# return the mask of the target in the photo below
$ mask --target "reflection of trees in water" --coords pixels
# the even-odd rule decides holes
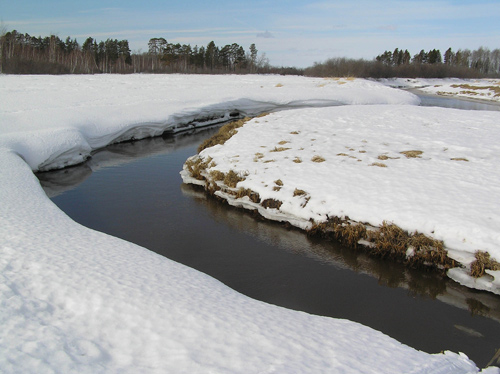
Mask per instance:
[[[433,299],[438,299],[442,301],[470,311],[474,315],[480,315],[495,319],[500,322],[500,297],[486,292],[478,292],[459,285],[437,272],[426,270],[408,268],[401,264],[372,257],[360,250],[349,249],[336,242],[316,237],[309,237],[301,229],[291,228],[286,225],[264,219],[256,213],[230,206],[225,202],[215,198],[209,197],[201,187],[183,184],[182,189],[183,194],[190,196],[197,202],[204,205],[216,221],[221,222],[238,230],[249,233],[260,240],[315,259],[322,263],[341,268],[349,269],[357,273],[364,273],[377,279],[379,284],[392,288],[402,288],[407,289],[410,296]]]
[[[481,316],[488,316],[490,312],[491,309],[480,301],[476,299],[471,298],[467,298],[465,301],[469,308],[471,315],[476,316],[476,315]]]
[[[62,169],[38,173],[36,175],[49,198],[51,198],[70,190],[76,187],[87,179],[94,172],[105,167],[117,166],[136,161],[139,159],[157,155],[172,153],[179,149],[197,144],[217,131],[218,126],[213,126],[202,129],[197,129],[185,132],[175,135],[168,135],[129,141],[113,144],[93,152],[91,157],[83,163]]]

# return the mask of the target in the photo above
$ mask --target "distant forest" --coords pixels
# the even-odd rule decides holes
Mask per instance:
[[[206,46],[192,46],[188,44],[170,43],[163,37],[149,39],[148,51],[132,53],[127,40],[108,39],[104,41],[98,41],[89,36],[81,45],[69,36],[64,40],[54,35],[43,37],[37,37],[13,31],[0,34],[0,73],[11,74],[81,74],[114,73],[122,74],[137,73],[242,74],[256,73],[261,74],[290,74],[322,77],[341,76],[381,78],[400,77],[425,77],[430,78],[459,77],[463,78],[500,77],[500,49],[490,50],[482,47],[473,51],[466,49],[454,52],[450,47],[443,56],[439,50],[421,51],[413,56],[406,50],[397,48],[393,51],[386,51],[372,60],[341,58],[333,58],[304,69],[292,67],[272,67],[264,54],[259,55],[255,44],[250,44],[248,51],[236,43],[219,47],[212,41]]]
[[[482,47],[476,50],[460,49],[455,52],[450,48],[445,51],[444,58],[439,50],[434,49],[427,52],[423,50],[412,56],[408,51],[397,48],[392,52],[386,51],[376,57],[373,61],[369,61],[361,59],[333,58],[321,63],[315,63],[312,67],[305,69],[305,75],[314,76],[347,76],[381,78],[401,77],[416,78],[443,78],[448,77],[467,78],[500,77],[500,49],[491,50]]]
[[[259,55],[255,44],[250,45],[248,52],[241,46],[235,43],[219,47],[212,41],[205,47],[169,43],[165,38],[153,38],[149,40],[147,53],[131,53],[127,40],[108,39],[99,42],[91,37],[87,38],[82,45],[69,36],[64,40],[54,35],[43,37],[36,37],[20,33],[15,30],[0,35],[0,73],[13,74],[78,74],[117,73],[121,74],[136,73],[237,73],[241,74],[268,72],[270,66],[265,54]]]

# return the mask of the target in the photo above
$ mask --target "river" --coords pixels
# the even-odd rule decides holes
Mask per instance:
[[[74,220],[90,228],[136,243],[171,259],[208,274],[241,293],[265,302],[318,315],[349,319],[377,329],[407,345],[431,353],[447,350],[465,353],[480,366],[486,366],[500,346],[500,297],[489,293],[470,290],[434,273],[407,269],[398,264],[379,260],[345,248],[338,244],[308,237],[301,231],[263,220],[247,212],[235,209],[206,196],[202,190],[182,184],[179,173],[185,160],[195,153],[198,144],[218,130],[212,128],[201,131],[112,145],[98,151],[84,164],[61,170],[37,174],[49,198]],[[479,103],[438,97],[422,96],[424,105],[458,107],[468,109],[485,109]]]

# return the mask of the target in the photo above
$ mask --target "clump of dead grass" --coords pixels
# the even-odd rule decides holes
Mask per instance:
[[[284,141],[281,141],[277,144],[282,145],[283,145],[291,142],[287,141],[283,140]]]
[[[417,232],[413,233],[409,233],[396,225],[384,221],[378,230],[372,231],[368,234],[368,239],[373,245],[372,249],[377,255],[401,261],[413,266],[433,266],[445,269],[455,266],[455,262],[447,256],[447,252],[442,241],[430,238],[423,234]]]
[[[476,278],[483,276],[485,274],[485,270],[500,270],[500,263],[492,259],[491,258],[489,252],[477,251],[476,250],[475,255],[476,260],[470,264],[470,275]]]
[[[259,202],[260,204],[260,195],[256,192],[250,189],[246,189],[242,187],[241,187],[236,191],[235,196],[237,198],[241,198],[247,196],[253,202],[258,204]]]
[[[299,196],[303,196],[307,194],[307,192],[303,190],[296,188],[295,189],[293,195],[294,197]]]
[[[283,183],[281,179],[279,179],[273,182],[278,186],[283,186]]]
[[[297,131],[293,131],[291,132],[290,133],[290,134],[297,135],[300,133]]]
[[[200,157],[196,156],[188,159],[185,163],[185,165],[187,169],[191,176],[192,177],[198,180],[204,180],[205,178],[203,174],[213,159],[209,157],[207,160],[204,160]]]
[[[317,155],[313,157],[312,157],[311,161],[318,163],[320,163],[326,161],[322,156]]]
[[[223,181],[223,183],[227,186],[231,188],[235,188],[237,184],[241,181],[245,180],[245,177],[239,174],[232,170],[229,171],[229,172],[225,174]]]
[[[214,181],[223,181],[225,177],[225,174],[222,172],[218,170],[213,170],[211,171],[210,172],[210,178]]]
[[[274,199],[266,199],[261,202],[261,206],[262,206],[267,209],[279,209],[283,203],[282,202],[282,201]]]
[[[264,157],[264,154],[259,152],[255,154],[253,161],[256,162],[257,162]]]
[[[349,217],[342,218],[338,217],[330,217],[327,221],[313,225],[312,229],[307,232],[311,235],[318,235],[328,238],[332,238],[351,248],[357,248],[360,242],[364,242],[371,243],[368,245],[364,244],[367,251],[373,255],[380,257],[402,262],[409,266],[416,267],[424,266],[442,269],[447,269],[455,266],[455,262],[447,256],[447,252],[444,248],[443,242],[426,236],[418,232],[410,233],[393,224],[384,221],[380,227],[368,230],[365,224],[357,222],[350,221]]]
[[[403,151],[399,153],[402,154],[406,156],[408,158],[421,158],[421,156],[423,153],[423,151],[417,150],[410,150],[406,151]]]
[[[293,160],[294,163],[302,163],[302,159],[299,157],[295,157]]]
[[[247,117],[240,120],[234,121],[227,124],[221,127],[217,133],[208,139],[203,142],[198,148],[198,154],[205,149],[219,144],[223,144],[233,136],[237,133],[237,129],[241,127],[251,119]]]
[[[367,231],[365,225],[358,223],[354,223],[350,222],[349,218],[331,217],[326,221],[315,225],[308,232],[309,235],[317,235],[339,241],[346,246],[352,248],[357,248],[360,240],[365,239]]]
[[[283,84],[279,83],[278,84],[277,83],[275,87],[283,87]]]
[[[272,152],[282,152],[290,149],[292,148],[282,147],[276,147],[273,149],[269,151]]]
[[[387,167],[387,165],[383,163],[382,163],[375,162],[369,165],[370,166],[384,167],[383,168]]]
[[[452,158],[449,160],[459,161],[463,161],[468,162],[470,161],[466,158]]]

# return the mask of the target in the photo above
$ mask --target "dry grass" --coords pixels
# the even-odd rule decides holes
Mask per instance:
[[[283,84],[279,83],[278,84],[277,83],[275,87],[283,87]]]
[[[349,157],[349,155],[345,153],[338,153],[337,156],[348,157]]]
[[[198,148],[198,154],[205,149],[219,144],[223,144],[233,136],[237,133],[237,129],[241,127],[251,119],[249,118],[245,118],[243,119],[231,122],[221,127],[217,133],[210,138],[204,141]]]
[[[317,163],[320,163],[326,161],[323,157],[317,155],[315,156],[310,160]]]
[[[491,258],[489,252],[478,251],[474,254],[476,259],[471,265],[471,270],[470,272],[471,276],[478,278],[484,275],[486,269],[493,270],[500,270],[500,263],[492,259]]]
[[[366,238],[366,227],[360,223],[351,223],[348,218],[342,219],[338,217],[333,217],[324,222],[314,225],[312,229],[308,231],[308,234],[313,235],[319,235],[323,237],[334,239],[351,248],[357,248],[360,240]]]
[[[257,162],[264,157],[264,154],[263,154],[259,152],[257,153],[256,153],[254,158],[253,161],[256,162]]]
[[[210,178],[214,181],[223,181],[225,177],[225,174],[222,172],[218,170],[214,170],[210,172]]]
[[[387,160],[390,158],[386,155],[379,155],[377,158],[377,159],[382,160]]]
[[[185,164],[187,168],[187,169],[191,176],[192,177],[198,180],[205,180],[205,177],[202,175],[206,170],[208,166],[211,162],[212,158],[209,157],[208,159],[204,161],[201,157],[196,156],[188,159]]]
[[[225,185],[231,188],[235,188],[237,184],[241,181],[245,180],[245,177],[242,176],[232,170],[230,170],[225,176],[223,182]]]
[[[276,147],[269,152],[282,152],[290,149],[292,148],[282,147]]]
[[[448,257],[442,241],[436,240],[416,232],[412,234],[405,231],[396,225],[385,222],[376,230],[367,230],[365,225],[361,223],[351,222],[348,217],[343,218],[335,217],[330,217],[327,221],[314,225],[312,229],[308,231],[308,234],[317,235],[328,238],[332,238],[339,241],[345,245],[352,248],[358,248],[360,240],[371,242],[371,246],[365,247],[367,251],[376,256],[402,262],[409,266],[416,267],[423,266],[447,269],[455,266],[455,262]]]
[[[298,196],[302,196],[307,195],[307,192],[303,190],[295,188],[293,195],[294,197]]]
[[[282,145],[283,145],[291,142],[287,141],[283,140],[284,141],[281,141],[277,144]]]
[[[293,131],[291,132],[290,133],[290,134],[297,135],[300,133],[297,131]]]
[[[293,160],[294,163],[302,163],[302,159],[298,157],[295,157]]]
[[[261,206],[262,206],[267,209],[278,209],[281,207],[282,203],[281,201],[274,199],[266,199],[261,202]]]
[[[469,162],[469,160],[465,158],[451,158],[450,160],[458,161],[462,161]]]
[[[500,88],[495,85],[491,86],[475,86],[467,84],[453,84],[455,85],[451,85],[451,87],[456,88],[460,88],[466,90],[461,92],[461,93],[472,94],[478,94],[478,93],[474,91],[479,90],[488,90],[493,91],[495,97],[500,95]]]
[[[433,266],[447,269],[456,265],[454,261],[448,257],[442,241],[433,239],[416,232],[412,234],[405,231],[396,225],[388,223],[384,221],[379,230],[370,232],[368,239],[374,244],[373,251],[382,257],[389,257],[406,263],[413,266]]]
[[[260,195],[250,189],[241,188],[236,191],[235,196],[237,198],[241,198],[245,196],[248,196],[251,201],[258,204],[259,202],[260,204]]]
[[[403,151],[399,153],[402,154],[406,156],[408,158],[421,158],[421,156],[423,153],[423,151],[417,150],[411,150],[407,151]]]
[[[375,166],[385,168],[388,166],[386,164],[382,163],[381,163],[376,162],[369,165],[370,166]]]
[[[283,187],[283,182],[279,179],[273,182],[276,184],[276,185],[281,187],[282,185]]]

